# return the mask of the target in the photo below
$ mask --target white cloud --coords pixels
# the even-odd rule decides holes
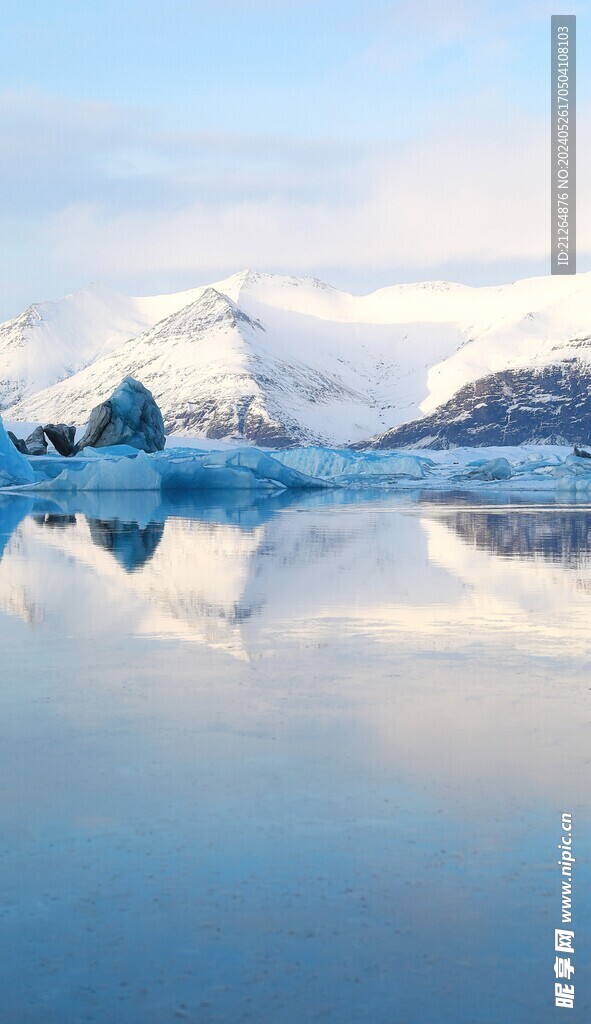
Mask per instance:
[[[88,275],[129,275],[166,273],[202,276],[216,269],[255,266],[291,270],[395,266],[414,267],[419,275],[440,264],[545,259],[549,243],[549,182],[547,124],[506,124],[501,131],[468,136],[461,131],[401,146],[397,152],[372,150],[352,164],[344,195],[330,199],[330,163],[318,201],[308,194],[293,196],[279,184],[275,195],[244,199],[234,196],[213,206],[196,200],[174,209],[112,213],[101,204],[79,203],[61,212],[45,225],[47,243],[53,256],[64,268],[87,268]],[[579,205],[579,250],[591,251],[588,201],[581,195]],[[587,151],[579,159],[579,177],[584,180]]]
[[[73,290],[92,280],[131,291],[174,290],[249,266],[276,271],[313,273],[362,288],[384,282],[384,270],[391,270],[390,280],[441,276],[441,267],[516,266],[518,274],[549,259],[549,156],[547,121],[510,119],[475,130],[458,109],[436,132],[393,145],[273,137],[172,131],[159,123],[157,113],[34,97],[0,98],[0,223],[7,269],[3,279],[2,314],[12,315],[28,302]],[[591,254],[589,195],[583,184],[589,177],[589,118],[579,116],[579,171],[578,252]]]

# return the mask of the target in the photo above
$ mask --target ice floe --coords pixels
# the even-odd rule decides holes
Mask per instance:
[[[506,458],[502,457],[494,459],[480,462],[472,468],[468,474],[470,479],[478,479],[483,481],[504,480],[510,479],[512,475],[512,469],[509,462]]]
[[[252,446],[215,448],[175,447],[149,454],[126,445],[85,448],[69,458],[53,454],[28,457],[18,452],[0,422],[0,488],[47,494],[65,492],[123,492],[196,493],[226,490],[270,494],[294,490],[426,490],[502,488],[512,491],[591,492],[591,459],[574,454],[568,449],[555,446],[537,446],[429,451],[367,452],[314,446],[262,451]]]
[[[567,456],[565,461],[552,469],[552,477],[559,490],[576,491],[584,491],[591,490],[591,460],[585,457],[580,457],[573,454]]]
[[[331,481],[340,485],[367,480],[373,487],[381,480],[404,478],[415,480],[425,479],[434,463],[430,458],[402,452],[389,452],[385,454],[326,448],[318,446],[295,448],[274,452],[274,457],[285,465],[311,476]]]

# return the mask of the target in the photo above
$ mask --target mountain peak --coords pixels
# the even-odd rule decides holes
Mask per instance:
[[[175,311],[157,323],[145,336],[151,340],[157,340],[166,334],[177,334],[185,332],[190,336],[197,332],[212,331],[216,329],[247,327],[254,329],[264,330],[260,322],[250,317],[228,296],[213,286],[207,286],[200,295],[187,305]]]
[[[228,285],[230,291],[233,287],[239,290],[253,288],[267,285],[277,288],[292,288],[305,287],[328,291],[338,291],[333,286],[324,282],[316,277],[305,275],[299,276],[257,271],[250,269],[246,269],[232,275],[220,284]]]

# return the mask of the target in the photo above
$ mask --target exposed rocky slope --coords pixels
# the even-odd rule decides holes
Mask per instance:
[[[369,445],[374,448],[425,447],[438,449],[456,446],[515,445],[526,443],[573,444],[580,441],[591,442],[591,374],[588,365],[573,360],[539,368],[532,367],[495,373],[463,386],[454,396],[429,415],[394,428],[373,439]]]

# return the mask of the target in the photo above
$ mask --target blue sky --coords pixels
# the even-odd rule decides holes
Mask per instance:
[[[0,317],[12,315],[28,303],[72,291],[91,280],[136,293],[172,290],[211,280],[244,267],[315,275],[360,292],[395,281],[445,277],[476,283],[494,283],[548,270],[549,5],[542,2],[385,2],[229,0],[207,4],[197,0],[91,2],[4,0],[0,58],[0,221],[3,270],[0,291]],[[589,117],[589,4],[569,8],[579,15],[579,267],[591,267],[585,182]]]

